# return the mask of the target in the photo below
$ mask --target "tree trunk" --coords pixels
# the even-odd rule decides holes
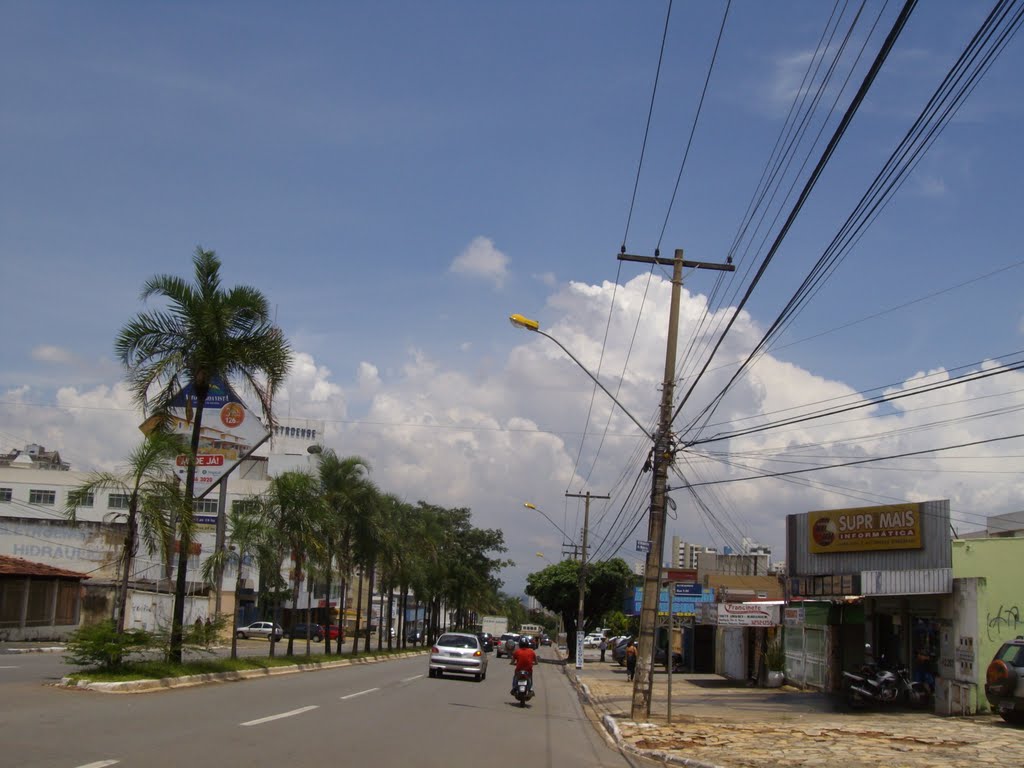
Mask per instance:
[[[361,613],[362,606],[363,584],[363,572],[360,567],[357,585],[357,600],[352,655],[358,654]]]
[[[394,640],[393,642],[392,630],[394,629],[393,618],[394,596],[394,587],[390,586],[388,593],[388,630],[387,643],[389,651],[393,649]]]
[[[123,570],[119,587],[116,629],[117,634],[123,634],[125,630],[128,585],[131,567],[134,557],[136,546],[135,542],[136,538],[138,503],[137,491],[132,494],[130,502],[124,548],[123,561]]]
[[[375,562],[371,562],[369,568],[368,577],[369,591],[368,598],[369,608],[367,625],[369,630],[372,625],[373,611],[372,600],[375,578]],[[364,648],[365,652],[369,654],[371,647],[371,641],[370,632],[368,631],[365,639]]]
[[[169,654],[169,660],[173,663],[180,664],[182,660],[183,630],[187,581],[187,568],[191,541],[182,533],[179,546],[178,569],[176,581]],[[191,516],[193,503],[196,465],[202,425],[202,417],[209,388],[209,385],[192,381],[193,395],[196,400],[196,407],[186,479],[183,506],[179,514]],[[179,525],[179,529],[184,531],[185,527]]]
[[[342,574],[339,601],[339,632],[337,650],[337,655],[341,656],[343,646],[345,626],[345,622],[347,617],[347,592],[349,580],[348,574]]]
[[[237,642],[238,616],[240,604],[240,600],[239,596],[242,588],[242,563],[244,559],[244,555],[240,550],[237,566],[237,572],[235,590],[235,603],[233,612],[233,616],[231,638],[231,660],[237,659]]]

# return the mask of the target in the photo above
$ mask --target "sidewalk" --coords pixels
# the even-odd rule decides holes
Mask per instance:
[[[974,768],[979,765],[1024,766],[1024,729],[1012,727],[993,714],[954,719],[921,712],[896,709],[874,712],[849,712],[828,694],[802,692],[794,688],[770,689],[751,687],[713,675],[672,675],[672,724],[667,723],[667,676],[663,671],[655,674],[650,723],[630,721],[632,686],[616,663],[599,663],[596,652],[587,651],[582,672],[567,664],[565,670],[580,692],[593,706],[613,739],[625,750],[674,765],[715,766],[722,768],[765,768],[805,766],[920,768]]]

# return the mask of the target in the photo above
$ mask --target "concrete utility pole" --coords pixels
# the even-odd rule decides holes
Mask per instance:
[[[584,620],[585,573],[586,569],[588,545],[589,511],[591,498],[609,499],[609,496],[592,496],[589,491],[585,494],[576,494],[566,493],[565,497],[578,498],[585,498],[585,509],[584,524],[582,534],[582,554],[580,564],[578,584],[578,606],[576,648],[576,669],[580,671],[583,667],[583,642],[585,637]]]
[[[671,428],[679,317],[679,302],[682,285],[682,271],[684,267],[725,271],[734,271],[734,265],[684,261],[682,249],[676,249],[672,260],[655,257],[634,256],[623,253],[618,256],[618,260],[662,265],[673,267],[670,315],[663,385],[658,428],[654,436],[654,446],[652,456],[652,493],[649,520],[648,540],[651,544],[646,561],[640,620],[640,632],[636,674],[634,680],[631,714],[633,720],[648,720],[650,716],[653,682],[655,635],[661,580],[661,569],[664,545],[664,516],[668,468],[673,461],[675,448]]]

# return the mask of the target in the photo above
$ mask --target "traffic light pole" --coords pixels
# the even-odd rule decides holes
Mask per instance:
[[[667,259],[619,254],[618,260],[662,265],[673,267],[670,314],[663,385],[658,428],[654,436],[652,467],[653,475],[648,537],[651,546],[647,554],[641,607],[637,667],[632,698],[631,717],[634,721],[648,720],[650,716],[653,682],[655,638],[665,534],[665,507],[668,470],[674,458],[674,441],[671,429],[679,318],[679,302],[682,285],[682,271],[684,267],[725,271],[734,271],[734,265],[684,261],[682,249],[676,249],[672,260]]]

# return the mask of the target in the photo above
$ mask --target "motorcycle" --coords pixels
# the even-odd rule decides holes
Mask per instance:
[[[515,697],[519,702],[520,707],[525,708],[526,702],[534,696],[534,691],[532,690],[530,673],[525,670],[518,670],[515,677],[514,693]]]
[[[925,707],[930,701],[930,690],[922,683],[911,681],[907,666],[897,665],[893,670],[880,668],[873,665],[863,665],[859,674],[843,671],[843,677],[847,703],[852,708],[861,708],[873,705],[907,704],[917,708]]]

